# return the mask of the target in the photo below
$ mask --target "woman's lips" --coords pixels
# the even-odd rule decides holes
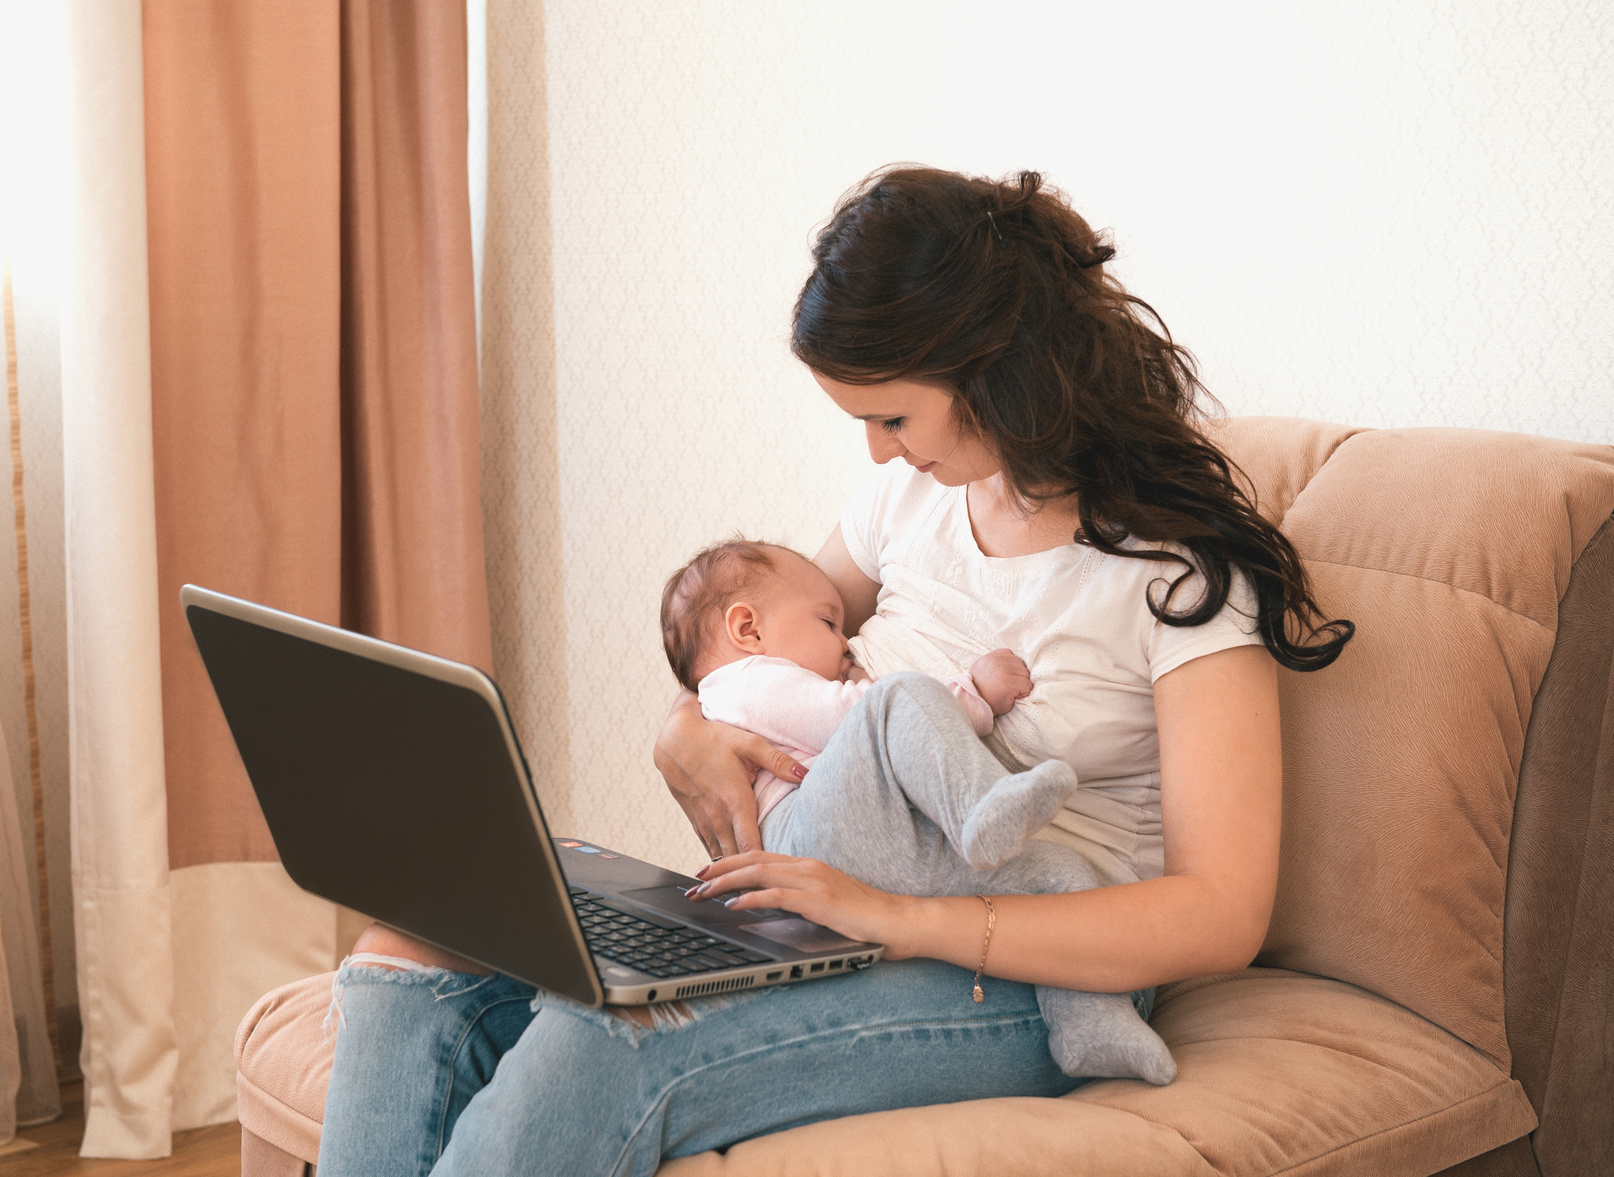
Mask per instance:
[[[934,462],[929,462],[922,465],[918,465],[914,467],[919,473],[927,473],[937,464]]]

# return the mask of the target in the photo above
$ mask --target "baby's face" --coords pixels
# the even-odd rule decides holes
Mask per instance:
[[[839,594],[826,575],[810,561],[792,552],[781,552],[776,570],[770,575],[756,606],[759,614],[759,634],[765,655],[787,659],[825,678],[844,681],[852,664],[847,640],[843,632],[844,608]]]

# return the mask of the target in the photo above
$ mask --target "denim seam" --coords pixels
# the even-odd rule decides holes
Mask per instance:
[[[629,1134],[611,1170],[612,1175],[621,1173],[624,1160],[649,1121],[665,1104],[674,1090],[709,1069],[787,1047],[840,1036],[860,1037],[864,1034],[902,1032],[926,1029],[938,1030],[1023,1024],[1041,1020],[1040,1012],[987,1018],[969,1018],[921,1022],[889,1023],[882,1026],[846,1027],[812,1033],[781,1041],[762,1044],[742,1053],[726,1055],[722,1058],[681,1073],[660,1090],[639,1123]]]
[[[453,1102],[453,1093],[456,1081],[456,1067],[457,1059],[467,1040],[487,1014],[505,1004],[530,1002],[529,998],[517,995],[496,1000],[480,1008],[472,1018],[468,1020],[460,1036],[449,1053],[447,1069],[448,1081],[439,1115],[439,1124],[435,1160],[440,1159],[446,1147],[449,1134],[448,1130],[447,1117]]]

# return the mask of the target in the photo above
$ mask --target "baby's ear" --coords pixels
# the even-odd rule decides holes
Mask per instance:
[[[760,615],[752,605],[744,602],[735,602],[725,611],[724,620],[726,633],[730,641],[737,647],[753,654],[763,652],[760,631]]]

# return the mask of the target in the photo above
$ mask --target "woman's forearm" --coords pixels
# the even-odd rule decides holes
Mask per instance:
[[[1207,880],[1190,876],[1169,876],[1068,894],[992,896],[996,917],[984,972],[994,977],[1099,992],[1123,992],[1202,974],[1233,971],[1245,967],[1259,949],[1270,914],[1270,905],[1228,892]],[[927,898],[902,897],[888,944],[893,956],[930,956],[973,970],[980,962],[987,923],[986,907],[977,897]]]
[[[1196,975],[1237,970],[1247,965],[1259,948],[1270,914],[1273,891],[1260,880],[1229,876],[1220,885],[1204,875],[1183,874],[1065,894],[992,896],[996,917],[985,972],[996,977],[1098,992],[1121,992]],[[722,898],[737,910],[783,907],[855,939],[883,943],[892,959],[925,955],[974,970],[980,962],[987,922],[985,905],[976,897],[931,898],[896,895],[866,885],[818,860],[754,852],[726,858],[696,872],[704,882],[691,893],[694,898]]]

